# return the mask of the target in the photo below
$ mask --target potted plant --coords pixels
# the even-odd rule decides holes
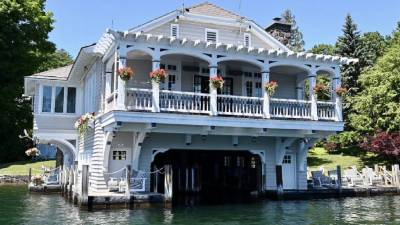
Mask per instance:
[[[164,81],[165,79],[168,75],[167,71],[164,69],[158,69],[156,70],[151,72],[150,75],[151,80],[157,83],[165,82]]]
[[[337,87],[335,91],[337,95],[337,96],[342,97],[344,97],[349,92],[347,88],[342,87],[338,87],[338,89]]]
[[[273,96],[275,92],[278,87],[278,83],[275,81],[270,81],[266,83],[265,86],[265,91],[270,95],[268,96]]]
[[[30,157],[36,157],[40,155],[40,151],[35,147],[33,147],[25,151],[25,154]]]
[[[123,67],[125,68],[120,68],[118,71],[118,75],[121,79],[125,81],[125,82],[130,80],[134,75],[134,72],[132,68],[130,67]]]
[[[328,87],[323,83],[320,83],[316,84],[316,85],[313,90],[315,95],[319,95],[323,94],[324,91],[328,90]]]
[[[213,86],[214,88],[218,89],[222,89],[224,84],[224,78],[223,80],[222,76],[218,75],[215,77],[210,78],[210,82]]]
[[[87,131],[91,123],[94,121],[95,117],[94,113],[87,113],[83,115],[75,122],[75,129],[77,129],[79,134],[82,135],[84,135]]]

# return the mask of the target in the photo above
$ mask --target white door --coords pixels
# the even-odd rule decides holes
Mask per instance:
[[[283,189],[296,189],[296,178],[295,155],[293,154],[285,154],[284,157],[282,164],[283,182]]]

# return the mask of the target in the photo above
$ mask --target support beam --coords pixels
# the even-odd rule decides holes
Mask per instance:
[[[218,112],[217,111],[217,90],[209,81],[210,99],[210,115],[213,116],[217,116]],[[210,65],[209,67],[210,75],[210,79],[213,78],[217,77],[218,66],[216,65]]]
[[[341,69],[336,69],[336,71],[335,75],[332,79],[332,94],[333,100],[335,103],[335,113],[336,117],[335,120],[338,121],[343,121],[342,108],[342,97],[338,96],[336,92],[336,89],[340,87],[341,87],[340,70]]]
[[[135,132],[133,133],[133,137],[132,158],[132,166],[133,170],[138,171],[139,169],[139,159],[141,151],[142,144],[145,138],[146,134],[146,132]]]
[[[299,144],[297,159],[297,166],[299,171],[305,171],[307,167],[306,162],[307,164],[307,157],[309,150],[318,140],[317,138],[310,138],[306,139],[303,139]]]
[[[309,83],[309,95],[311,103],[311,119],[314,120],[318,120],[317,103],[317,97],[315,93],[314,95],[314,89],[316,85],[316,79],[317,75],[315,70],[313,69],[311,73],[308,75]]]
[[[267,119],[271,118],[270,113],[270,97],[268,93],[265,89],[265,85],[269,82],[270,76],[270,74],[269,65],[266,65],[261,73],[262,73],[262,84],[263,104],[263,117]]]
[[[160,84],[154,81],[152,81],[152,112],[160,112],[159,96],[160,90]],[[154,59],[152,62],[152,71],[154,71],[158,69],[160,69],[160,60],[158,59]]]

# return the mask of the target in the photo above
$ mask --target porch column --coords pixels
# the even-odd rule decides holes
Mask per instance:
[[[126,94],[126,86],[125,81],[121,79],[118,75],[118,71],[116,74],[117,78],[118,88],[117,104],[117,108],[120,110],[126,110],[125,102]],[[126,64],[127,60],[126,61],[126,56],[120,55],[118,59],[118,70],[127,66]]]
[[[335,116],[336,116],[335,120],[338,121],[343,121],[342,108],[342,97],[338,96],[336,92],[336,89],[340,87],[341,87],[340,71],[339,68],[337,72],[336,70],[335,76],[332,79],[332,94],[333,100],[335,103]]]
[[[160,84],[154,81],[152,81],[152,112],[160,112],[159,96],[160,90]],[[152,62],[152,71],[154,71],[158,69],[160,69],[160,60],[158,59],[154,59]]]
[[[303,100],[304,98],[304,78],[302,74],[301,77],[297,76],[296,81],[296,96],[298,100]]]
[[[314,88],[316,85],[316,79],[317,75],[315,70],[311,70],[313,71],[308,75],[309,83],[309,93],[311,104],[311,120],[318,120],[317,107],[317,97],[314,93]]]
[[[216,88],[209,82],[210,100],[210,115],[212,116],[216,116],[218,115],[217,106],[217,88]],[[217,77],[218,66],[216,65],[211,65],[209,66],[210,74],[210,79],[213,78]]]
[[[268,93],[265,89],[265,85],[269,82],[270,76],[270,74],[269,65],[266,65],[264,69],[261,73],[262,73],[262,82],[263,88],[262,86],[263,102],[263,117],[267,119],[271,118],[270,113],[270,97]]]

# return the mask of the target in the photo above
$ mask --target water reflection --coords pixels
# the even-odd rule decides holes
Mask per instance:
[[[400,224],[400,196],[385,196],[366,198],[353,198],[304,201],[288,201],[284,202],[274,201],[266,201],[254,203],[221,205],[205,205],[185,207],[186,206],[175,207],[171,209],[158,208],[130,210],[124,209],[106,210],[90,212],[80,210],[57,195],[43,195],[27,194],[26,188],[0,186],[0,224],[123,224],[184,224],[195,225],[200,224],[205,225],[212,224],[218,225],[227,224],[231,225],[240,224],[253,225],[264,224],[293,224],[297,225],[308,224]]]

